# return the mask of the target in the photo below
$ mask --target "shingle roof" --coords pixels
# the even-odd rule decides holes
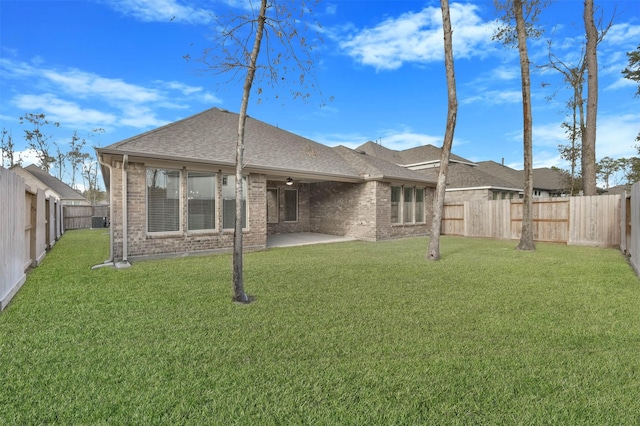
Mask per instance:
[[[398,151],[387,148],[379,144],[375,143],[371,141],[369,141],[364,144],[356,148],[355,151],[360,152],[366,153],[368,155],[386,160],[395,164],[400,164],[402,160]]]
[[[483,161],[477,163],[480,170],[491,175],[495,176],[504,181],[508,182],[517,187],[522,188],[524,185],[524,178],[522,172],[503,165],[493,161]]]
[[[439,162],[442,149],[430,144],[416,147],[401,151],[393,150],[370,141],[356,148],[356,151],[362,151],[370,155],[404,166],[412,164],[428,162]],[[450,156],[450,162],[461,162],[473,164],[471,161],[451,153]]]
[[[400,151],[400,156],[404,165],[435,161],[439,162],[440,160],[442,149],[429,144],[412,148],[406,150]],[[460,162],[474,164],[471,161],[457,155],[451,153],[449,159],[450,163],[456,162]]]
[[[426,182],[435,185],[435,181],[416,171],[413,171],[406,168],[385,160],[368,154],[362,151],[358,151],[352,150],[343,146],[332,148],[338,153],[367,180],[397,180]]]
[[[376,163],[375,167],[354,161],[341,150],[329,147],[252,118],[247,117],[245,128],[244,162],[246,170],[257,170],[280,171],[290,174],[300,174],[360,180],[366,174],[371,175],[371,167],[415,180],[424,181],[422,175],[409,171],[399,172],[394,164],[386,164]],[[217,108],[213,108],[203,112],[117,143],[98,149],[98,153],[116,154],[225,165],[231,166],[235,164],[238,121],[238,114]]]
[[[549,168],[537,168],[533,170],[533,184],[535,189],[541,189],[553,192],[561,192],[567,189],[570,185],[566,175],[556,170]]]
[[[45,185],[50,188],[60,196],[61,200],[74,200],[87,202],[86,198],[69,186],[57,178],[49,174],[49,173],[35,165],[30,165],[24,168],[24,169]]]
[[[604,190],[606,194],[623,194],[625,193],[630,194],[632,185],[617,185]]]
[[[237,132],[238,128],[238,114],[215,108],[203,112],[117,143],[97,150],[108,153],[126,153],[132,155],[231,165],[235,164]],[[244,159],[247,168],[253,167],[291,171],[323,173],[329,175],[358,175],[335,151],[331,148],[249,117],[246,117]]]
[[[495,188],[512,189],[517,190],[522,188],[522,185],[515,185],[483,171],[477,167],[462,163],[452,163],[448,165],[447,181],[447,189],[462,188],[491,187]],[[428,177],[433,179],[437,179],[439,168],[419,170]]]

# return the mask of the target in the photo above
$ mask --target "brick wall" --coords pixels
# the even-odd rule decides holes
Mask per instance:
[[[491,200],[493,195],[491,190],[485,189],[477,189],[473,190],[447,191],[445,195],[445,202],[471,201],[484,200]]]
[[[310,219],[310,201],[309,196],[310,184],[295,183],[291,186],[287,186],[284,181],[267,181],[267,188],[274,188],[278,190],[278,221],[267,225],[268,234],[294,233],[303,232],[311,232]],[[285,199],[285,189],[293,190],[297,190],[298,194],[298,220],[295,222],[285,222],[285,215],[284,207]]]
[[[312,184],[310,191],[311,219],[310,217],[311,231],[335,235],[348,236],[360,239],[376,241],[395,237],[428,234],[431,222],[434,188],[427,188],[425,195],[426,224],[391,225],[391,184],[383,182],[372,181],[360,184],[325,182]]]
[[[377,212],[376,203],[376,182],[370,182],[359,184],[331,182],[312,183],[310,189],[310,198],[311,214],[310,223],[312,232],[316,232],[372,240],[376,239]]]
[[[146,166],[140,163],[129,163],[127,171],[127,202],[128,220],[127,233],[128,257],[133,257],[223,249],[231,249],[233,245],[233,229],[222,230],[221,173],[217,173],[216,229],[211,231],[187,231],[187,210],[186,206],[187,180],[186,169],[167,167],[176,170],[181,169],[181,196],[180,231],[162,234],[146,234]],[[248,208],[248,228],[243,234],[243,244],[245,248],[266,248],[266,176],[259,174],[249,174],[247,200]],[[122,163],[116,163],[113,168],[111,179],[111,189],[113,196],[111,225],[113,234],[114,261],[119,261],[123,259],[122,180]]]

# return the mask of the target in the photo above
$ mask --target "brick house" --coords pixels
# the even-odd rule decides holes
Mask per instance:
[[[482,161],[476,163],[452,153],[450,157],[447,180],[446,202],[458,202],[478,200],[515,199],[523,198],[524,172],[492,161]],[[441,149],[432,145],[424,145],[400,151],[393,150],[372,142],[368,142],[360,146],[355,150],[383,159],[401,166],[421,173],[428,179],[437,180],[440,164]],[[542,198],[564,196],[570,192],[570,185],[565,174],[559,171],[548,168],[535,168],[533,172],[533,197]]]
[[[266,247],[268,234],[314,232],[374,241],[408,235],[426,235],[429,231],[435,181],[391,162],[340,146],[331,148],[252,118],[247,118],[245,136],[243,240],[245,248],[261,249]],[[112,259],[117,262],[143,256],[231,249],[235,214],[235,157],[238,115],[215,107],[195,115],[97,150],[106,187],[110,194]]]

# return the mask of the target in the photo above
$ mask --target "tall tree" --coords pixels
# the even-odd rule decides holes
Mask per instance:
[[[67,159],[66,154],[61,151],[59,146],[58,144],[54,142],[54,144],[56,151],[54,158],[55,160],[55,165],[58,173],[57,174],[58,179],[62,181],[63,179],[64,170],[65,166],[65,163]]]
[[[38,114],[28,113],[19,118],[21,124],[29,123],[34,127],[30,129],[24,129],[26,139],[28,147],[34,151],[39,162],[38,166],[49,173],[51,166],[56,160],[54,156],[50,154],[50,148],[48,143],[53,134],[43,133],[44,129],[50,126],[59,127],[59,123],[47,120],[45,114],[42,113]]]
[[[622,158],[618,159],[619,166],[624,178],[624,183],[630,185],[640,181],[640,157],[630,157],[628,158]]]
[[[562,159],[570,163],[570,173],[569,177],[570,181],[570,195],[575,195],[578,185],[576,185],[577,178],[579,171],[577,167],[578,162],[581,158],[581,143],[577,141],[581,136],[582,132],[576,121],[576,109],[573,107],[572,114],[572,122],[564,122],[560,125],[564,128],[570,142],[567,146],[562,144],[558,145],[559,154]]]
[[[69,151],[66,153],[66,157],[71,167],[71,187],[76,189],[76,175],[78,171],[82,171],[82,164],[90,158],[90,154],[82,151],[82,150],[86,143],[86,139],[80,139],[77,134],[77,131],[74,131],[71,139]]]
[[[619,160],[614,160],[613,158],[606,156],[601,159],[597,164],[597,175],[604,181],[605,185],[605,189],[609,189],[610,185],[609,181],[612,176],[621,170],[622,165]]]
[[[597,55],[598,31],[594,21],[594,13],[593,0],[584,0],[584,20],[586,39],[586,48],[587,82],[587,112],[586,125],[584,130],[582,148],[582,172],[584,189],[584,195],[596,195],[596,131],[598,96],[598,69]]]
[[[520,240],[517,249],[522,250],[535,250],[533,222],[533,176],[532,129],[533,123],[531,107],[530,82],[530,63],[528,55],[527,42],[528,38],[538,38],[543,32],[535,26],[538,16],[542,9],[548,2],[543,3],[539,0],[494,0],[495,8],[502,14],[501,19],[503,23],[494,34],[494,39],[502,41],[506,45],[517,44],[519,53],[521,74],[523,109],[524,190],[522,227]],[[511,24],[515,20],[515,27]]]
[[[443,24],[444,42],[444,53],[448,98],[448,110],[446,126],[440,161],[440,168],[434,200],[433,214],[430,235],[428,254],[428,260],[436,260],[440,259],[440,239],[442,216],[443,211],[449,160],[454,136],[458,108],[457,100],[455,74],[452,41],[452,32],[448,0],[441,0],[441,7]]]
[[[640,46],[639,44],[635,51],[627,52],[629,60],[628,66],[622,71],[624,78],[634,81],[639,84],[638,85],[635,95],[636,97],[640,97]],[[636,141],[640,142],[640,131],[636,137]]]
[[[639,44],[635,51],[627,52],[629,60],[628,66],[622,71],[624,78],[634,81],[639,84],[638,85],[635,95],[636,97],[640,97],[640,46]]]
[[[291,92],[294,98],[308,99],[308,89],[318,89],[309,77],[314,62],[311,53],[313,48],[305,36],[305,31],[309,28],[304,16],[311,13],[312,9],[308,1],[262,0],[256,10],[251,2],[250,10],[225,22],[216,17],[218,35],[215,40],[215,47],[205,50],[202,61],[215,71],[222,72],[231,72],[235,77],[244,76],[236,144],[235,184],[236,210],[234,233],[232,298],[234,302],[247,303],[251,301],[244,289],[242,215],[244,154],[245,126],[250,96],[256,79],[276,87],[281,82],[285,82],[292,87]],[[299,72],[295,79],[288,79],[284,76],[291,72]],[[266,59],[259,61],[261,49],[266,51]],[[257,94],[262,94],[262,87],[258,87]],[[191,59],[188,54],[185,59]]]
[[[558,147],[561,157],[570,162],[571,188],[571,194],[574,195],[574,190],[576,178],[576,169],[578,160],[581,159],[581,149],[582,145],[581,140],[584,134],[584,101],[583,97],[584,79],[586,68],[584,45],[577,63],[572,64],[562,60],[552,51],[552,40],[548,40],[548,63],[539,67],[542,69],[552,69],[562,74],[564,82],[572,88],[572,96],[566,104],[571,114],[570,121],[561,123],[569,140],[569,145],[559,145]]]
[[[0,149],[1,153],[0,160],[0,166],[4,166],[5,164],[10,168],[15,165],[19,165],[22,163],[22,159],[17,155],[11,132],[4,129],[0,132]],[[16,156],[18,157],[16,160]]]

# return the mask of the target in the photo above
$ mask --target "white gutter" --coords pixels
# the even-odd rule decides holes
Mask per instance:
[[[113,226],[109,225],[110,241],[110,249],[109,258],[101,264],[95,265],[90,269],[97,269],[101,267],[108,266],[114,266],[113,259]],[[103,161],[102,156],[98,156],[98,162],[109,170],[109,174],[112,175],[112,167],[108,164]],[[112,211],[113,201],[113,191],[109,191],[109,203],[110,217],[113,217]]]
[[[126,267],[130,266],[130,265],[127,259],[128,253],[128,247],[127,243],[128,237],[128,216],[127,193],[127,180],[128,158],[128,154],[123,154],[122,171],[122,217],[123,229],[122,233],[123,237],[122,247],[123,251],[123,257],[122,261],[117,264],[116,267]]]

